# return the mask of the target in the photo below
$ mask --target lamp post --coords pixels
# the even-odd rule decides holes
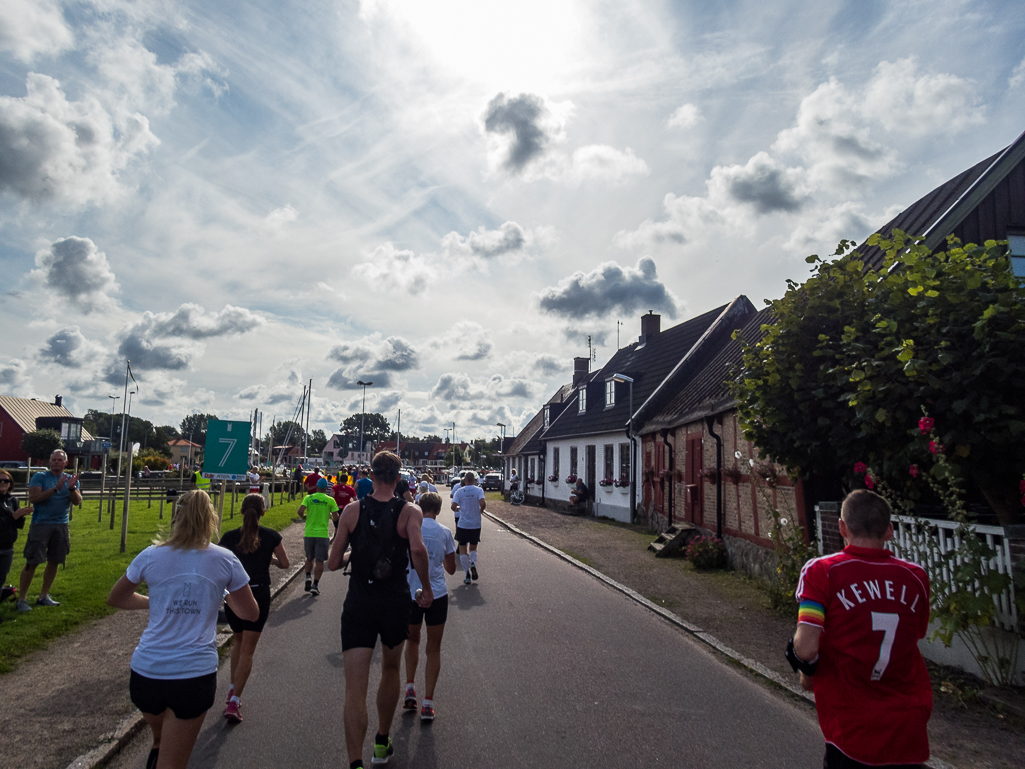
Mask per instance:
[[[636,455],[632,430],[633,411],[632,404],[633,378],[622,374],[617,373],[612,376],[613,382],[626,383],[629,385],[629,412],[627,427],[627,434],[630,444],[630,522],[633,523],[635,518],[636,488],[635,479],[636,475],[635,462]]]
[[[365,382],[361,380],[359,380],[356,385],[363,387],[363,394],[361,416],[361,421],[360,444],[359,451],[361,455],[364,450],[364,438],[365,416],[365,406],[366,388],[373,385],[372,381]]]
[[[108,395],[108,399],[112,399],[111,410],[110,437],[110,442],[112,445],[113,429],[114,409],[116,404],[116,400],[120,400],[121,396]]]
[[[501,441],[499,453],[502,458],[502,480],[503,490],[504,492],[505,479],[508,470],[506,460],[504,453],[504,446],[506,427],[505,423],[496,423],[502,430]]]

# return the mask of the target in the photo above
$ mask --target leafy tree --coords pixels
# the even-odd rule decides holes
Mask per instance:
[[[808,256],[816,271],[803,285],[789,281],[786,296],[771,303],[775,322],[764,326],[762,339],[745,343],[744,373],[734,387],[745,433],[761,450],[803,475],[846,473],[849,478],[855,462],[865,462],[895,486],[905,488],[916,453],[916,428],[924,406],[935,420],[943,443],[952,448],[949,467],[980,489],[1003,523],[1012,523],[1018,512],[1017,487],[1025,467],[1025,357],[1020,353],[1025,330],[1025,295],[1011,271],[1005,244],[963,245],[951,238],[946,251],[931,253],[922,240],[894,230],[889,240],[874,236],[867,241],[887,253],[879,270],[868,270],[850,242],[842,241],[831,262]]]
[[[270,442],[270,445],[275,446],[287,445],[292,446],[299,446],[303,445],[306,433],[303,427],[299,424],[290,420],[278,422],[272,426],[265,438],[265,442]]]
[[[187,415],[180,424],[182,437],[204,447],[206,438],[208,421],[217,419],[216,415],[210,414],[196,414]]]
[[[442,443],[442,438],[435,434],[429,434],[422,438],[422,442],[435,443]]]
[[[31,465],[33,459],[47,460],[54,451],[64,447],[59,433],[53,429],[40,429],[24,434],[20,448],[29,455]]]
[[[364,439],[370,441],[379,441],[392,437],[394,433],[386,417],[378,413],[369,413],[365,413],[365,422],[363,428]],[[358,413],[348,417],[341,423],[340,432],[350,434],[358,437],[360,435],[362,414]]]
[[[308,452],[311,456],[315,454],[320,455],[323,451],[327,443],[328,439],[323,430],[319,429],[312,430],[309,440],[308,447]]]

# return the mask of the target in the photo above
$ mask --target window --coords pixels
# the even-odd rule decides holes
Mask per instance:
[[[614,447],[611,443],[604,445],[604,472],[603,479],[614,479]]]
[[[531,458],[529,461],[529,470],[528,479],[535,479],[535,459]]]
[[[77,441],[81,439],[81,424],[66,422],[61,422],[61,438],[64,440]]]
[[[579,392],[578,403],[578,413],[586,413],[586,396],[587,392],[585,387],[580,388]]]
[[[550,407],[546,405],[544,408],[544,427],[545,429],[549,428],[550,422]]]
[[[560,450],[558,447],[554,447],[552,451],[552,460],[553,474],[557,479],[560,473]]]
[[[574,446],[570,448],[570,474],[574,476],[578,475],[577,474],[578,456],[578,448]]]
[[[629,482],[630,476],[630,443],[619,443],[620,459],[620,471],[619,478],[621,482]]]
[[[611,379],[605,381],[605,407],[609,408],[615,405],[615,381]]]
[[[1025,277],[1025,231],[1020,231],[1016,232],[1008,232],[1009,252],[1011,259],[1013,274],[1018,277]]]

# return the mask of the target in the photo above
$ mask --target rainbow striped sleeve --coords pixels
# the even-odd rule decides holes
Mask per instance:
[[[798,624],[807,624],[819,627],[824,627],[825,612],[823,606],[815,601],[805,600],[799,604]]]

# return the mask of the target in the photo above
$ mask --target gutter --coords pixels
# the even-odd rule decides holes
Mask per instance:
[[[670,470],[668,485],[668,497],[667,504],[668,524],[669,528],[673,526],[673,513],[674,491],[673,475],[674,459],[674,447],[668,440],[669,429],[661,429],[661,436],[664,444],[668,449],[668,466]]]

